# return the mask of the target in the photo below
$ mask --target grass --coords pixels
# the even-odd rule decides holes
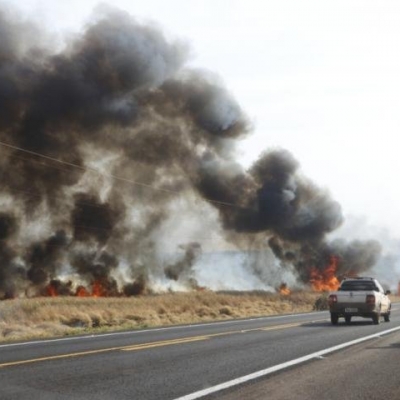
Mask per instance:
[[[40,298],[5,300],[0,302],[0,342],[5,342],[72,335],[99,332],[181,324],[280,314],[312,311],[317,304],[317,309],[324,309],[324,296],[319,293],[305,292],[295,292],[287,296],[263,292],[227,292],[196,291],[183,293],[174,293],[122,298],[44,297]]]

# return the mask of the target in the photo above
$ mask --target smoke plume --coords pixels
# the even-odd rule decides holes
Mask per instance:
[[[374,242],[327,242],[326,235],[339,227],[343,219],[340,206],[328,194],[300,174],[299,162],[286,150],[265,151],[247,171],[234,159],[238,140],[250,134],[251,125],[239,104],[213,74],[187,67],[188,49],[185,43],[168,39],[157,28],[139,23],[127,13],[115,9],[101,8],[95,14],[83,33],[68,42],[61,51],[44,45],[32,31],[44,36],[36,27],[0,9],[0,184],[0,298],[47,293],[94,295],[135,295],[151,290],[154,282],[178,282],[191,288],[195,282],[195,266],[204,245],[196,238],[182,238],[174,248],[162,249],[159,233],[168,225],[183,226],[191,221],[179,207],[183,199],[191,204],[192,214],[198,217],[197,226],[203,226],[207,237],[218,231],[226,243],[240,251],[249,251],[246,244],[258,243],[257,252],[271,249],[280,268],[292,267],[301,283],[308,283],[310,268],[324,269],[333,254],[339,258],[340,273],[357,273],[371,268],[379,255],[379,245]],[[213,212],[219,216],[211,223]]]

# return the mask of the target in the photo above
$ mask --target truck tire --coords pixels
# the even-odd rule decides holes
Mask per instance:
[[[349,315],[347,315],[346,314],[345,319],[346,324],[350,324],[351,322],[351,318],[353,318]]]
[[[338,322],[339,317],[337,313],[331,313],[331,321],[332,325],[336,325]]]
[[[377,313],[373,315],[372,319],[374,324],[376,325],[380,324],[380,313]]]

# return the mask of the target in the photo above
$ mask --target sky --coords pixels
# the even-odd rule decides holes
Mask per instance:
[[[290,151],[300,163],[302,172],[320,186],[327,189],[341,205],[348,222],[342,232],[368,235],[368,231],[380,231],[391,237],[400,238],[400,184],[396,174],[400,169],[399,148],[400,104],[400,1],[338,0],[330,2],[318,0],[287,1],[279,0],[145,0],[113,0],[111,5],[127,11],[139,20],[155,22],[169,37],[185,40],[191,49],[190,65],[217,73],[252,121],[253,134],[239,144],[239,158],[245,166],[255,160],[263,149],[284,148]],[[61,42],[63,37],[81,31],[98,2],[93,0],[0,0],[0,4],[15,8],[36,21],[53,34],[54,40]]]

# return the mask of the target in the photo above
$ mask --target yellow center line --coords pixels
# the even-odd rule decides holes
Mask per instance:
[[[139,350],[156,347],[185,343],[205,340],[213,338],[222,336],[226,336],[236,334],[240,334],[258,331],[270,331],[275,330],[286,329],[303,325],[303,323],[289,323],[291,324],[286,324],[271,326],[254,328],[250,329],[230,331],[212,334],[201,336],[196,336],[187,338],[148,343],[130,346],[120,349],[126,351],[132,351]],[[320,321],[326,321],[326,319],[321,319]],[[317,322],[316,320],[311,322]]]
[[[59,359],[76,357],[86,355],[95,354],[112,351],[121,349],[124,347],[115,347],[111,348],[102,349],[86,351],[81,352],[64,354],[39,358],[24,360],[9,362],[0,364],[0,368],[5,367],[32,363],[51,360],[55,360]]]
[[[246,333],[258,331],[265,331],[272,330],[287,329],[291,327],[300,326],[303,324],[301,323],[294,323],[292,324],[286,324],[271,326],[254,328],[242,330],[231,331],[213,334],[207,335],[210,337],[214,337],[223,336],[242,333]]]
[[[148,343],[135,345],[122,348],[120,349],[123,351],[131,351],[147,349],[151,348],[167,346],[198,341],[207,340],[211,337],[209,336],[195,336],[197,337],[192,337],[165,341]]]
[[[24,360],[1,363],[0,368],[27,364],[46,361],[77,357],[114,351],[136,351],[159,347],[188,343],[206,340],[216,337],[225,336],[236,334],[240,334],[258,331],[268,331],[286,329],[303,325],[305,323],[290,323],[280,325],[261,327],[249,329],[230,331],[207,335],[176,339],[132,345],[115,347],[71,353]],[[322,319],[320,320],[312,321],[306,323],[311,323],[319,321],[324,321],[327,319]]]
[[[294,323],[290,324],[287,324],[283,326],[274,326],[262,328],[261,330],[266,331],[270,331],[282,329],[287,329],[293,327],[301,326],[303,324],[301,323]]]

